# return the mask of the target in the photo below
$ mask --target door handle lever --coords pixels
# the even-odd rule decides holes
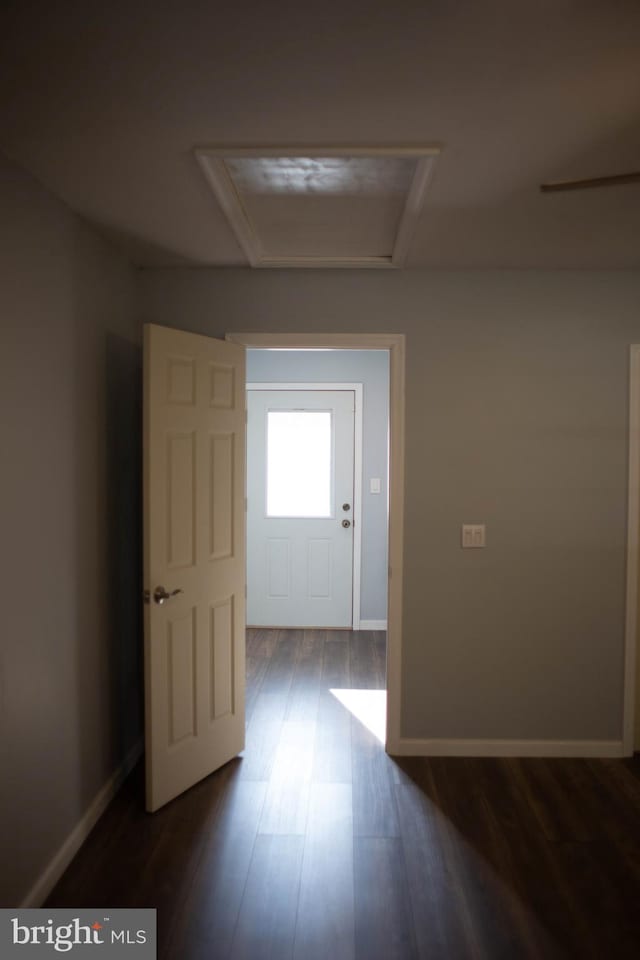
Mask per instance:
[[[183,592],[183,590],[179,588],[169,592],[162,586],[157,586],[153,593],[153,599],[156,604],[161,605],[167,600]],[[146,589],[144,592],[144,603],[150,603],[150,592]]]

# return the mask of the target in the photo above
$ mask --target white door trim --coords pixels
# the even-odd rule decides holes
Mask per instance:
[[[637,656],[638,640],[638,579],[640,568],[640,345],[636,344],[630,346],[629,427],[627,543],[626,612],[624,674],[623,741],[624,756],[632,756],[634,749],[640,749],[640,716],[636,722],[635,708],[639,685],[636,670],[640,660]]]
[[[389,568],[388,591],[387,664],[387,714],[386,751],[392,754],[398,751],[401,739],[402,667],[402,637],[404,481],[405,389],[405,338],[404,334],[314,333],[241,333],[227,333],[227,338],[247,347],[281,349],[375,349],[388,351],[390,359],[389,458]]]
[[[354,494],[353,521],[354,527],[352,569],[352,630],[360,630],[361,578],[362,497],[363,415],[363,383],[327,382],[289,382],[285,383],[263,382],[248,382],[245,390],[267,391],[308,390],[312,391],[333,390],[353,391],[355,395],[354,436]]]

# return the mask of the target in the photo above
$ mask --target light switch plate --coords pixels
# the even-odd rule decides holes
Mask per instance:
[[[484,548],[486,544],[486,529],[485,524],[462,524],[462,531],[461,544],[463,548]]]
[[[370,494],[381,494],[381,478],[370,478]]]

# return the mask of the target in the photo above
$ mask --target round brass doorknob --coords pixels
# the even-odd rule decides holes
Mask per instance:
[[[342,522],[342,526],[345,528],[349,528],[351,526],[351,522],[347,519],[344,519]]]

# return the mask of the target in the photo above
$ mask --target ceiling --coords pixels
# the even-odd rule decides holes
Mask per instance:
[[[247,265],[246,255],[196,159],[198,147],[300,147],[384,147],[438,144],[441,148],[409,248],[407,267],[637,267],[640,263],[640,184],[547,195],[537,189],[540,182],[640,170],[640,4],[635,0],[387,0],[326,0],[321,4],[247,0],[235,5],[195,0],[4,0],[0,14],[0,148],[121,246],[133,262],[142,265]],[[263,205],[267,217],[279,222],[273,194]]]

